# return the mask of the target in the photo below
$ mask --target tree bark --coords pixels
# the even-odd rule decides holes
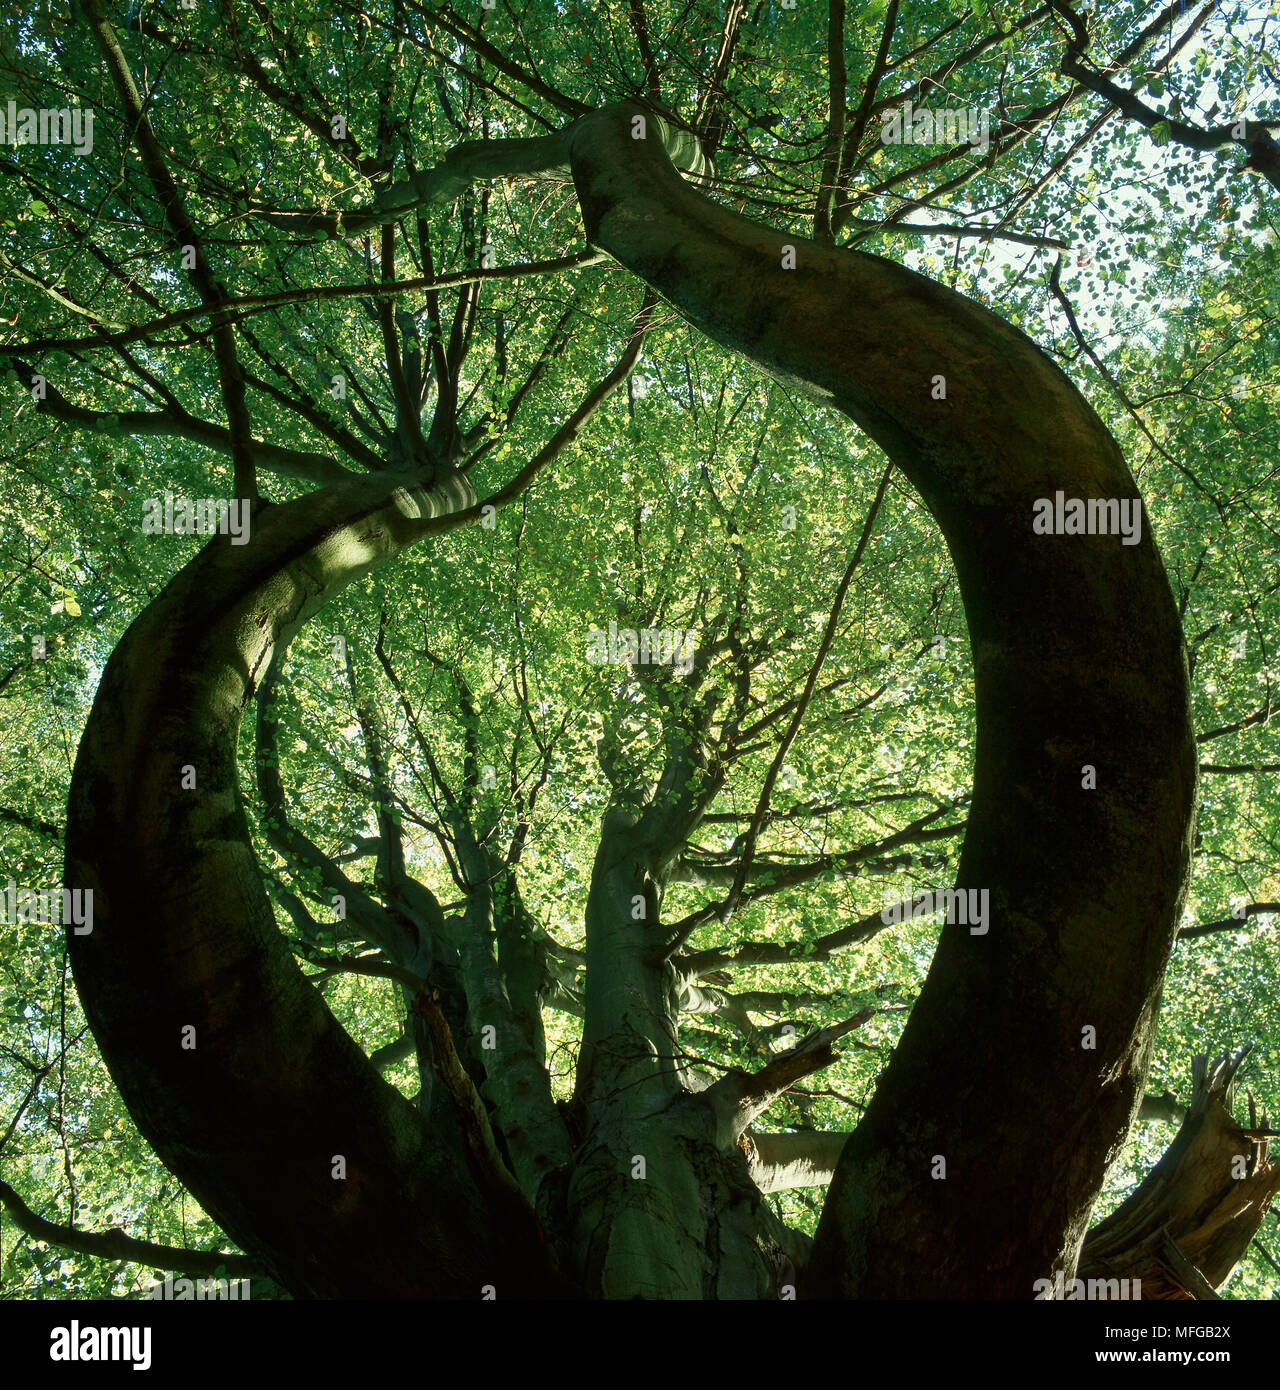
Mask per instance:
[[[957,566],[977,673],[975,789],[957,885],[990,893],[987,933],[945,925],[925,987],[867,1113],[841,1152],[803,1292],[846,1297],[1031,1297],[1036,1278],[1072,1273],[1094,1195],[1141,1099],[1159,991],[1185,887],[1196,772],[1184,652],[1176,612],[1153,537],[1034,535],[1033,504],[1042,497],[1138,498],[1118,448],[1083,397],[1030,340],[981,307],[893,263],[763,228],[702,198],[674,168],[701,168],[695,140],[626,102],[588,115],[546,141],[518,142],[521,168],[571,167],[590,241],[638,275],[708,336],[860,424],[911,479],[940,525]],[[94,890],[94,933],[68,939],[81,999],[114,1078],[145,1136],[228,1232],[300,1296],[459,1296],[493,1283],[501,1296],[551,1288],[536,1221],[460,1101],[449,1133],[428,1134],[420,1114],[379,1077],[300,974],[275,927],[245,830],[234,771],[238,720],[274,650],[341,586],[385,560],[469,498],[397,488],[380,476],[264,512],[244,553],[216,540],[141,614],[108,663],[76,764],[67,827],[67,885]],[[656,852],[622,823],[606,830],[587,914],[591,961],[579,1094],[593,1106],[593,1138],[571,1182],[589,1287],[608,1296],[756,1297],[771,1291],[763,1218],[740,1151],[724,1154],[710,1100],[671,1084],[664,1055],[676,1005],[673,968],[644,963],[654,936],[632,929],[631,900],[659,889],[677,846]],[[445,196],[459,179],[492,174],[502,151],[469,148],[408,198]],[[638,1153],[662,1180],[640,1200],[625,1167]],[[617,1101],[618,1064],[653,1107]],[[394,189],[375,220],[400,214],[409,203]],[[630,1040],[619,1063],[606,1060],[621,1035]],[[336,1154],[347,1157],[347,1178],[330,1176]]]
[[[411,474],[342,485],[257,514],[250,544],[234,548],[220,536],[187,565],[134,622],[107,663],[78,754],[68,807],[66,883],[93,891],[93,930],[67,939],[79,996],[110,1072],[142,1133],[223,1229],[299,1297],[479,1297],[487,1284],[510,1296],[551,1291],[537,1222],[508,1176],[494,1170],[460,1106],[435,1127],[380,1076],[301,974],[275,924],[249,840],[235,773],[239,721],[275,649],[343,586],[391,558],[430,527],[431,519],[471,504],[470,488],[456,479],[427,492]]]
[[[847,1132],[809,1131],[790,1133],[763,1133],[748,1131],[746,1148],[752,1178],[762,1192],[769,1193],[798,1188],[821,1186],[829,1183],[834,1174],[840,1155],[849,1137]]]
[[[620,103],[577,121],[566,142],[589,240],[657,289],[688,321],[792,387],[849,415],[900,465],[939,522],[959,573],[976,671],[977,734],[974,794],[957,885],[990,892],[988,933],[944,925],[930,973],[893,1059],[841,1159],[817,1236],[806,1292],[841,1297],[1032,1297],[1035,1279],[1073,1271],[1094,1197],[1140,1101],[1163,974],[1186,888],[1196,773],[1185,654],[1176,610],[1149,526],[1134,546],[1113,535],[1035,535],[1033,505],[1061,489],[1067,497],[1139,499],[1118,447],[1071,381],[1025,336],[977,304],[896,264],[759,226],[708,201],[679,177],[663,145],[678,138],[649,112],[646,138],[635,138],[638,108]],[[1084,789],[1088,767],[1096,768],[1097,789]]]
[[[1235,1072],[1245,1052],[1212,1061],[1206,1054],[1193,1059],[1193,1096],[1174,1141],[1140,1186],[1106,1219],[1087,1233],[1077,1276],[1083,1280],[1138,1279],[1143,1300],[1164,1301],[1214,1297],[1242,1259],[1280,1185],[1280,1166],[1269,1162],[1269,1132],[1265,1115],[1245,1128],[1234,1120],[1230,1110]]]

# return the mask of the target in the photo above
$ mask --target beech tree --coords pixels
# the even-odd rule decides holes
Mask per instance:
[[[1260,1231],[1280,1175],[1266,1154],[1274,1086],[1275,753],[1269,750],[1275,581],[1273,123],[1269,33],[1239,6],[868,5],[796,0],[452,5],[80,4],[73,18],[44,6],[5,27],[15,147],[5,147],[7,456],[5,686],[19,713],[4,804],[15,1024],[4,1048],[6,1279],[138,1292],[145,1269],[252,1274],[292,1298],[1029,1298],[1133,1279],[1159,1298],[1265,1292],[1276,1268]],[[29,888],[52,883],[62,854],[62,934],[44,931]],[[83,1254],[91,1274],[52,1275],[33,1242]],[[133,1157],[82,1153],[104,1120]],[[199,1204],[197,1236],[172,1216],[177,1195]],[[68,1057],[88,1108],[69,1118]],[[141,1174],[152,1152],[179,1186]]]

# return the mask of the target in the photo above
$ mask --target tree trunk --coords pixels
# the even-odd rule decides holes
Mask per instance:
[[[1135,546],[1114,535],[1036,535],[1031,526],[1038,498],[1138,498],[1116,443],[1068,378],[1026,337],[980,306],[893,263],[764,228],[711,203],[679,177],[663,145],[677,137],[650,112],[642,139],[638,108],[622,103],[579,120],[566,140],[589,240],[641,277],[693,324],[791,386],[848,414],[901,466],[939,522],[955,562],[967,614],[976,675],[977,741],[974,793],[958,885],[990,892],[988,933],[944,925],[928,979],[869,1109],[843,1151],[818,1233],[806,1291],[822,1297],[1032,1297],[1035,1279],[1073,1270],[1094,1198],[1142,1097],[1158,997],[1187,881],[1196,771],[1185,653],[1173,599],[1148,526]]]
[[[595,1298],[755,1299],[774,1295],[780,1251],[761,1231],[769,1216],[748,1174],[744,1155],[721,1141],[716,1110],[704,1096],[686,1091],[677,1040],[678,999],[674,969],[653,959],[661,942],[660,909],[666,865],[684,836],[672,817],[652,807],[639,817],[615,806],[605,816],[586,906],[587,966],[584,1031],[574,1100],[583,1130],[569,1189],[570,1235],[584,1287]]]
[[[68,802],[66,883],[93,891],[93,931],[67,937],[79,997],[109,1070],[143,1135],[225,1231],[299,1297],[478,1297],[487,1283],[504,1295],[549,1292],[540,1235],[529,1206],[508,1178],[486,1163],[462,1113],[434,1109],[434,1126],[378,1074],[301,974],[276,926],[248,837],[235,774],[239,721],[275,649],[345,584],[392,558],[436,517],[472,502],[469,488],[456,480],[427,494],[411,477],[383,475],[343,485],[259,514],[250,544],[233,548],[220,536],[187,565],[131,626],[107,664],[79,751]]]

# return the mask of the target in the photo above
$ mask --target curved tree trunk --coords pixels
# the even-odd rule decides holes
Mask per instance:
[[[571,166],[589,236],[714,339],[855,420],[901,465],[940,523],[957,565],[975,654],[978,732],[974,798],[958,883],[991,893],[987,935],[948,925],[904,1037],[863,1121],[841,1151],[805,1292],[866,1297],[1031,1296],[1034,1279],[1072,1270],[1095,1192],[1141,1096],[1157,1000],[1186,878],[1195,772],[1185,661],[1172,599],[1152,537],[1035,536],[1030,525],[1038,497],[1136,498],[1117,446],[1077,390],[1028,339],[977,305],[892,263],[779,234],[716,207],[683,182],[670,159],[697,168],[697,148],[651,113],[624,103],[591,114],[544,141],[514,141],[521,170]],[[425,496],[376,477],[264,512],[249,546],[209,545],[132,625],[105,671],[77,760],[68,812],[67,885],[95,891],[93,934],[68,940],[82,1003],[115,1080],[149,1142],[235,1240],[263,1257],[296,1296],[464,1296],[492,1283],[503,1296],[548,1288],[541,1236],[527,1202],[495,1165],[461,1100],[429,1133],[424,1117],[382,1080],[304,980],[275,928],[246,832],[235,779],[236,730],[273,651],[335,591],[431,528],[430,515],[468,502],[457,490]],[[703,1161],[717,1147],[713,1114],[695,1097],[673,1096],[672,1107],[690,1115],[689,1181],[667,1172],[665,1191],[724,1186],[701,1228],[744,1267],[705,1275],[682,1248],[679,1292],[745,1297],[762,1291],[754,1200]],[[595,1263],[606,1293],[657,1295],[669,1241],[634,1211]],[[591,1039],[628,1029],[628,990],[588,984]],[[443,178],[410,191],[424,201],[493,171],[489,152],[461,146]],[[605,1171],[580,1173],[577,1189],[607,1223],[629,1205]],[[611,1113],[591,1152],[624,1162],[636,1149],[626,1116]],[[684,1124],[651,1139],[660,1162],[678,1163]],[[601,883],[593,913],[616,911],[626,865],[617,883]],[[404,190],[393,190],[373,220],[399,215]],[[1082,789],[1082,767],[1096,767],[1097,790]],[[625,1263],[649,1273],[628,1289]]]
[[[1032,1297],[1035,1279],[1073,1270],[1094,1197],[1141,1098],[1158,999],[1187,878],[1196,775],[1186,662],[1178,618],[1156,546],[1146,526],[1136,546],[1115,536],[1035,535],[1032,511],[1038,498],[1138,498],[1117,446],[1079,391],[1029,339],[978,305],[893,263],[774,231],[713,205],[679,177],[663,145],[677,140],[651,113],[645,138],[637,138],[639,108],[621,104],[579,120],[566,141],[589,239],[651,285],[693,324],[781,380],[852,417],[903,468],[939,522],[957,567],[976,667],[977,741],[974,793],[958,885],[990,892],[988,933],[948,924],[901,1042],[864,1118],[843,1151],[818,1232],[806,1292],[850,1297]],[[1086,766],[1096,769],[1097,789],[1084,790]]]
[[[384,1297],[477,1296],[487,1283],[506,1293],[536,1293],[546,1276],[540,1236],[528,1205],[507,1177],[488,1163],[461,1110],[435,1106],[431,1122],[379,1075],[300,972],[274,921],[248,836],[235,775],[240,718],[279,645],[344,585],[393,557],[437,517],[471,503],[470,489],[457,480],[428,493],[384,474],[261,512],[250,544],[234,548],[220,536],[186,566],[130,627],[108,663],[80,746],[69,797],[66,882],[93,891],[93,932],[67,938],[79,997],[113,1078],[148,1142],[234,1240],[259,1256],[296,1297]]]

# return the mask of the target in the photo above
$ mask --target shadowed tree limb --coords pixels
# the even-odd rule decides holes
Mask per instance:
[[[47,1220],[35,1214],[8,1183],[0,1182],[0,1197],[13,1225],[35,1240],[104,1259],[118,1260],[204,1277],[223,1276],[236,1278],[262,1275],[264,1266],[248,1255],[233,1252],[201,1251],[169,1246],[128,1236],[122,1229],[113,1228],[104,1232],[90,1232]]]
[[[1126,116],[1149,130],[1162,126],[1172,140],[1201,153],[1242,147],[1249,152],[1243,167],[1259,172],[1274,187],[1280,190],[1280,148],[1269,129],[1272,123],[1244,120],[1206,129],[1160,113],[1145,104],[1135,92],[1122,88],[1108,78],[1085,67],[1080,60],[1090,43],[1085,21],[1063,0],[1052,0],[1052,8],[1070,27],[1072,35],[1060,66],[1062,73],[1108,100]]]
[[[442,1086],[430,1120],[382,1079],[303,976],[275,925],[239,803],[235,751],[240,716],[275,653],[327,599],[422,536],[431,517],[463,510],[475,496],[460,478],[427,492],[422,474],[361,478],[264,511],[247,546],[234,550],[219,536],[182,570],[125,634],[106,666],[80,748],[69,798],[65,882],[94,890],[94,932],[67,938],[79,996],[111,1074],[144,1135],[215,1220],[297,1297],[445,1297],[492,1282],[535,1297],[556,1291],[532,1211],[503,1168],[468,1140],[468,1112]],[[140,992],[152,1002],[144,1013],[135,1006]],[[138,775],[118,777],[122,761]]]
[[[1178,933],[1178,939],[1194,938],[1234,930],[1243,930],[1247,919],[1260,914],[1280,913],[1280,902],[1257,902],[1243,905],[1238,915],[1234,914],[1228,918],[1182,928]]]
[[[43,398],[34,404],[37,411],[87,430],[117,432],[132,437],[167,437],[187,439],[223,453],[234,455],[235,443],[226,427],[193,417],[179,408],[171,407],[164,411],[99,411],[78,406],[66,398],[46,377]],[[326,455],[270,444],[250,437],[248,447],[255,460],[268,471],[317,483],[332,483],[358,476]],[[29,380],[34,370],[21,359],[15,359],[14,367]]]
[[[0,806],[0,819],[20,826],[34,833],[55,839],[62,839],[64,831],[61,827],[40,817],[13,808]]]

